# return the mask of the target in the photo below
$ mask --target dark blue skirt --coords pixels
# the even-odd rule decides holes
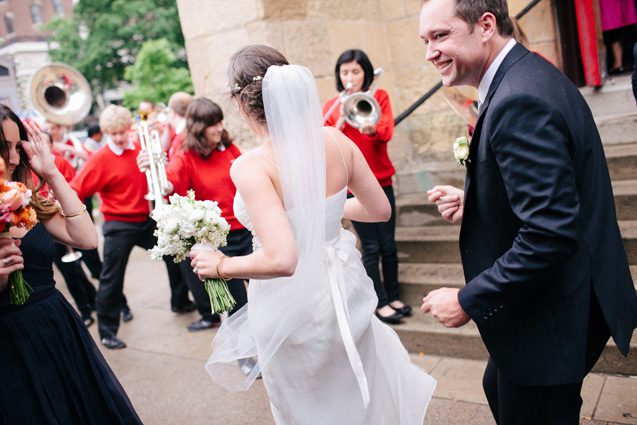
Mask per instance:
[[[124,391],[77,314],[59,291],[51,288],[43,293],[37,293],[38,298],[19,308],[11,307],[0,310],[0,424],[54,424],[58,425],[81,424],[142,424]]]

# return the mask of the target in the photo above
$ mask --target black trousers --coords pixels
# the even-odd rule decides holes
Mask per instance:
[[[483,378],[483,387],[492,413],[498,425],[578,425],[580,421],[580,411],[582,403],[581,394],[582,381],[565,385],[541,386],[532,386],[520,385],[510,381],[500,372],[490,357]],[[586,356],[586,374],[590,371],[601,354],[608,340],[610,333],[602,314],[595,296],[591,296],[591,312],[589,318],[589,329]]]
[[[150,249],[156,244],[156,238],[153,234],[155,227],[155,222],[149,218],[147,221],[134,223],[114,220],[105,222],[102,227],[104,238],[104,259],[99,288],[97,292],[97,306],[98,329],[101,338],[108,338],[116,336],[119,326],[121,308],[125,305],[125,299],[123,295],[123,285],[126,268],[130,254],[135,245],[145,249]],[[180,280],[185,288],[179,288],[177,284],[171,281],[171,301],[180,297],[187,299],[187,289],[184,282]],[[172,260],[164,258],[167,268]]]
[[[395,240],[396,210],[393,186],[389,185],[383,188],[391,206],[392,213],[389,222],[375,223],[352,222],[361,242],[362,256],[363,263],[367,274],[373,282],[378,299],[378,308],[382,308],[390,303],[399,299],[398,270],[398,261],[396,244]],[[382,266],[382,280],[379,266],[379,259]]]
[[[211,320],[213,316],[208,294],[206,292],[203,283],[193,271],[189,258],[179,264],[182,271],[185,276],[188,287],[193,295],[196,308],[204,319]],[[252,251],[252,236],[249,230],[243,229],[230,231],[227,238],[227,246],[219,248],[225,255],[232,256],[249,255]],[[230,279],[227,283],[231,294],[237,303],[229,315],[231,315],[237,311],[247,303],[247,293],[244,279]]]
[[[98,252],[97,248],[90,250],[79,250],[82,254],[81,261],[86,265],[90,272],[92,277],[96,279],[99,279],[103,265]]]
[[[90,282],[81,266],[79,260],[68,263],[62,262],[62,257],[68,252],[66,246],[55,242],[55,251],[54,262],[62,275],[69,291],[75,303],[83,318],[88,317],[95,308],[96,290],[92,283]]]

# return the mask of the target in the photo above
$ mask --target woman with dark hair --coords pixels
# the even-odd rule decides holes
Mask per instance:
[[[232,205],[236,189],[230,177],[230,168],[235,159],[242,154],[233,143],[223,125],[223,113],[220,107],[210,99],[201,97],[192,101],[186,112],[186,133],[184,141],[181,146],[172,157],[166,169],[169,192],[185,196],[190,189],[195,190],[196,200],[211,200],[217,202],[223,216],[230,225],[231,230],[227,238],[227,245],[220,249],[227,255],[245,255],[252,252],[252,238],[250,233],[234,216]],[[200,319],[188,325],[188,331],[197,331],[212,328],[218,319],[213,315],[208,296],[201,281],[193,271],[189,260],[185,260],[180,266],[195,300],[195,306],[201,315]],[[228,285],[231,293],[237,303],[231,314],[243,307],[247,301],[244,279],[230,279]],[[139,155],[138,164],[143,172],[148,166],[147,155],[143,152]]]
[[[29,230],[13,227],[9,231],[11,238],[0,238],[0,348],[0,424],[137,424],[141,423],[125,393],[76,312],[55,287],[52,265],[56,241],[77,248],[91,249],[97,246],[97,237],[94,226],[83,204],[56,167],[46,137],[30,126],[25,127],[16,115],[6,106],[0,105],[0,154],[6,166],[6,178],[23,183],[32,190],[31,207],[35,210],[39,223]],[[22,270],[24,278],[31,287],[30,296],[23,305],[11,304],[7,287],[9,274],[17,270]],[[56,200],[42,197],[33,185],[32,170],[55,194]]]
[[[355,237],[340,225],[343,218],[370,221],[388,220],[391,212],[387,198],[357,147],[338,130],[321,125],[321,107],[315,80],[307,68],[289,64],[282,54],[270,47],[252,44],[233,54],[229,68],[229,83],[241,115],[261,145],[237,159],[230,170],[237,189],[233,212],[254,234],[254,251],[251,255],[227,256],[219,252],[191,250],[192,263],[200,278],[239,277],[250,279],[248,304],[221,325],[213,342],[213,353],[206,366],[208,373],[219,383],[233,389],[246,389],[261,372],[275,421],[279,425],[346,424],[422,425],[426,408],[435,386],[433,379],[410,362],[408,354],[393,331],[374,316],[377,301],[355,246]],[[257,357],[252,368],[240,361]],[[357,197],[346,199],[348,189]]]
[[[342,96],[337,96],[327,101],[323,108],[325,124],[339,129],[358,146],[373,172],[391,205],[392,213],[390,221],[379,223],[367,223],[352,221],[361,243],[363,262],[368,275],[373,282],[378,299],[376,313],[380,320],[393,324],[400,323],[402,318],[411,314],[412,308],[401,301],[399,296],[398,275],[398,260],[395,239],[395,200],[392,181],[395,170],[388,154],[387,145],[392,137],[394,129],[393,116],[389,97],[386,91],[378,88],[374,93],[374,98],[378,101],[381,111],[381,116],[377,124],[367,123],[356,129],[344,120]],[[335,67],[336,89],[345,96],[355,93],[368,91],[374,79],[374,69],[367,55],[360,49],[352,49],[344,52],[339,56]],[[382,265],[382,278],[379,266],[379,259]],[[341,101],[340,108],[334,105]]]

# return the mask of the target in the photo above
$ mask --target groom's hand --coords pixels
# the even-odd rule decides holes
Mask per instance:
[[[462,326],[468,322],[470,318],[463,310],[458,300],[458,295],[459,289],[449,288],[443,288],[432,291],[423,298],[423,303],[420,309],[425,313],[429,313],[446,327],[458,327]]]
[[[464,191],[449,185],[443,185],[439,186],[435,186],[427,192],[428,200],[436,204],[443,219],[452,224],[457,224],[461,223],[463,215]]]

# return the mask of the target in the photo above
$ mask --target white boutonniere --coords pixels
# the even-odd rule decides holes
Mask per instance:
[[[455,141],[453,145],[453,150],[456,161],[459,166],[466,166],[466,163],[469,162],[470,142],[468,138],[463,136],[464,137],[458,137]]]

